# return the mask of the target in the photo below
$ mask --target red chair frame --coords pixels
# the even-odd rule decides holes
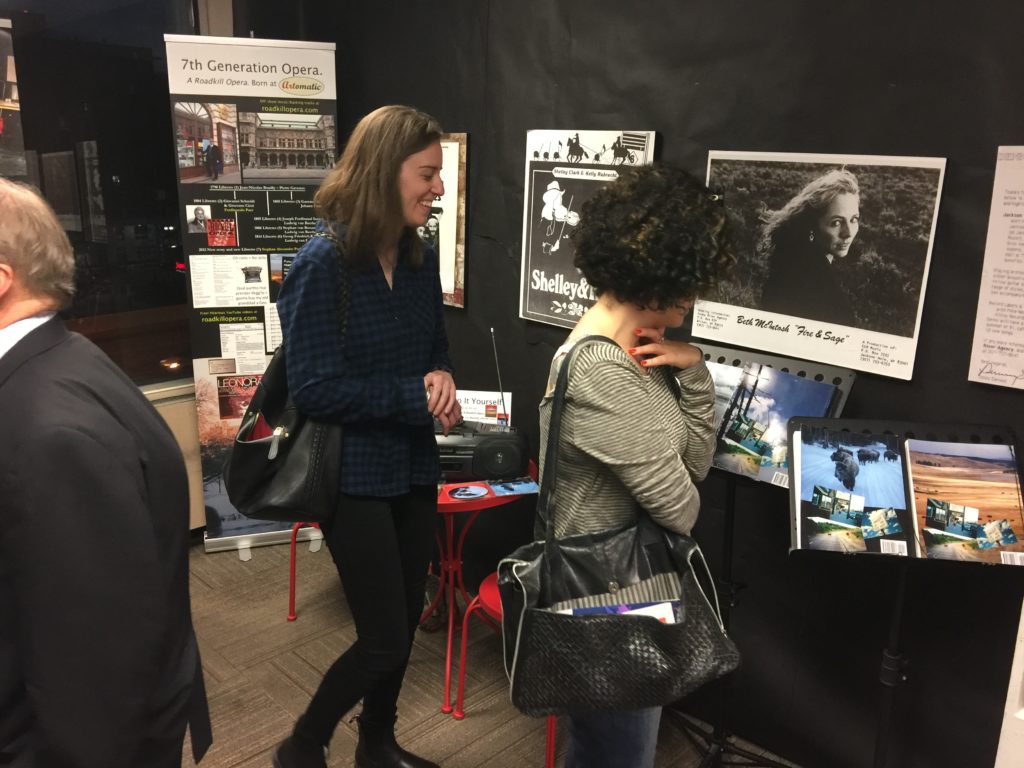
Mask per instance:
[[[488,576],[481,582],[477,596],[467,606],[463,619],[456,704],[453,714],[454,719],[462,720],[465,716],[464,706],[465,678],[469,628],[471,617],[478,611],[483,611],[486,617],[496,623],[499,633],[503,612],[497,585],[497,571]],[[545,764],[546,768],[554,768],[556,739],[557,719],[553,714],[546,719],[546,737]]]
[[[320,529],[319,523],[311,522],[297,522],[292,527],[291,534],[290,547],[289,596],[287,621],[295,621],[297,617],[295,606],[296,582],[296,557],[297,535],[300,528],[305,527],[312,527]]]

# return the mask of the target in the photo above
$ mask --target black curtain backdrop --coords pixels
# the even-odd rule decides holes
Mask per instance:
[[[340,132],[343,139],[360,116],[383,103],[411,103],[437,116],[447,130],[469,133],[465,310],[446,311],[459,387],[497,390],[488,328],[496,329],[505,387],[514,392],[513,419],[537,447],[536,411],[551,356],[566,332],[518,319],[525,135],[528,129],[656,129],[660,158],[704,176],[708,149],[936,156],[948,159],[913,381],[859,374],[844,412],[845,417],[1002,425],[1024,431],[1023,393],[966,381],[997,145],[1024,144],[1024,107],[1017,78],[1024,74],[1024,4],[967,5],[951,2],[775,3],[576,0],[442,0],[383,4],[310,0],[292,5],[236,0],[236,34],[336,41]],[[744,483],[737,489],[735,577],[749,584],[733,613],[733,631],[746,659],[732,684],[728,723],[736,732],[807,766],[871,766],[874,747],[881,653],[886,641],[896,570],[888,559],[789,556],[788,496],[781,489]],[[908,682],[897,690],[889,765],[928,768],[993,764],[1024,586],[1024,569],[916,562],[910,570],[902,645],[911,661]],[[470,537],[482,573],[529,536],[529,504],[504,513],[485,513]],[[715,472],[704,484],[704,509],[696,532],[712,560],[720,562],[726,477]],[[683,706],[713,718],[713,691],[706,691]]]

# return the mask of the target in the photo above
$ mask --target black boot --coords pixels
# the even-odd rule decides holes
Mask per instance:
[[[279,744],[273,755],[272,764],[274,768],[326,768],[324,749],[318,745],[307,745],[296,740],[294,736],[290,736]]]
[[[416,756],[401,748],[396,742],[394,732],[394,720],[389,724],[381,724],[365,722],[360,715],[358,720],[359,738],[355,755],[356,768],[440,768],[437,764]]]

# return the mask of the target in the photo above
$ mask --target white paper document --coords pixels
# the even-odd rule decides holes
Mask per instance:
[[[1005,146],[998,149],[991,206],[968,380],[1024,390],[1024,146]]]

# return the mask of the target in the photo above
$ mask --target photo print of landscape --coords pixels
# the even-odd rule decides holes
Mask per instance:
[[[1018,470],[1013,449],[1010,445],[942,442],[909,439],[906,445],[914,511],[919,529],[922,553],[929,558],[1024,565],[1024,519]]]
[[[803,424],[793,435],[793,481],[798,500],[794,526],[794,547],[802,549],[874,553],[916,556],[916,541],[912,514],[907,508],[905,478],[897,435],[850,432]]]
[[[788,487],[788,471],[787,422],[793,416],[823,417],[831,415],[830,410],[836,396],[836,389],[833,385],[794,375],[760,363],[749,363],[742,368],[719,363],[708,362],[715,385],[716,402],[717,446],[712,466],[744,476]]]

